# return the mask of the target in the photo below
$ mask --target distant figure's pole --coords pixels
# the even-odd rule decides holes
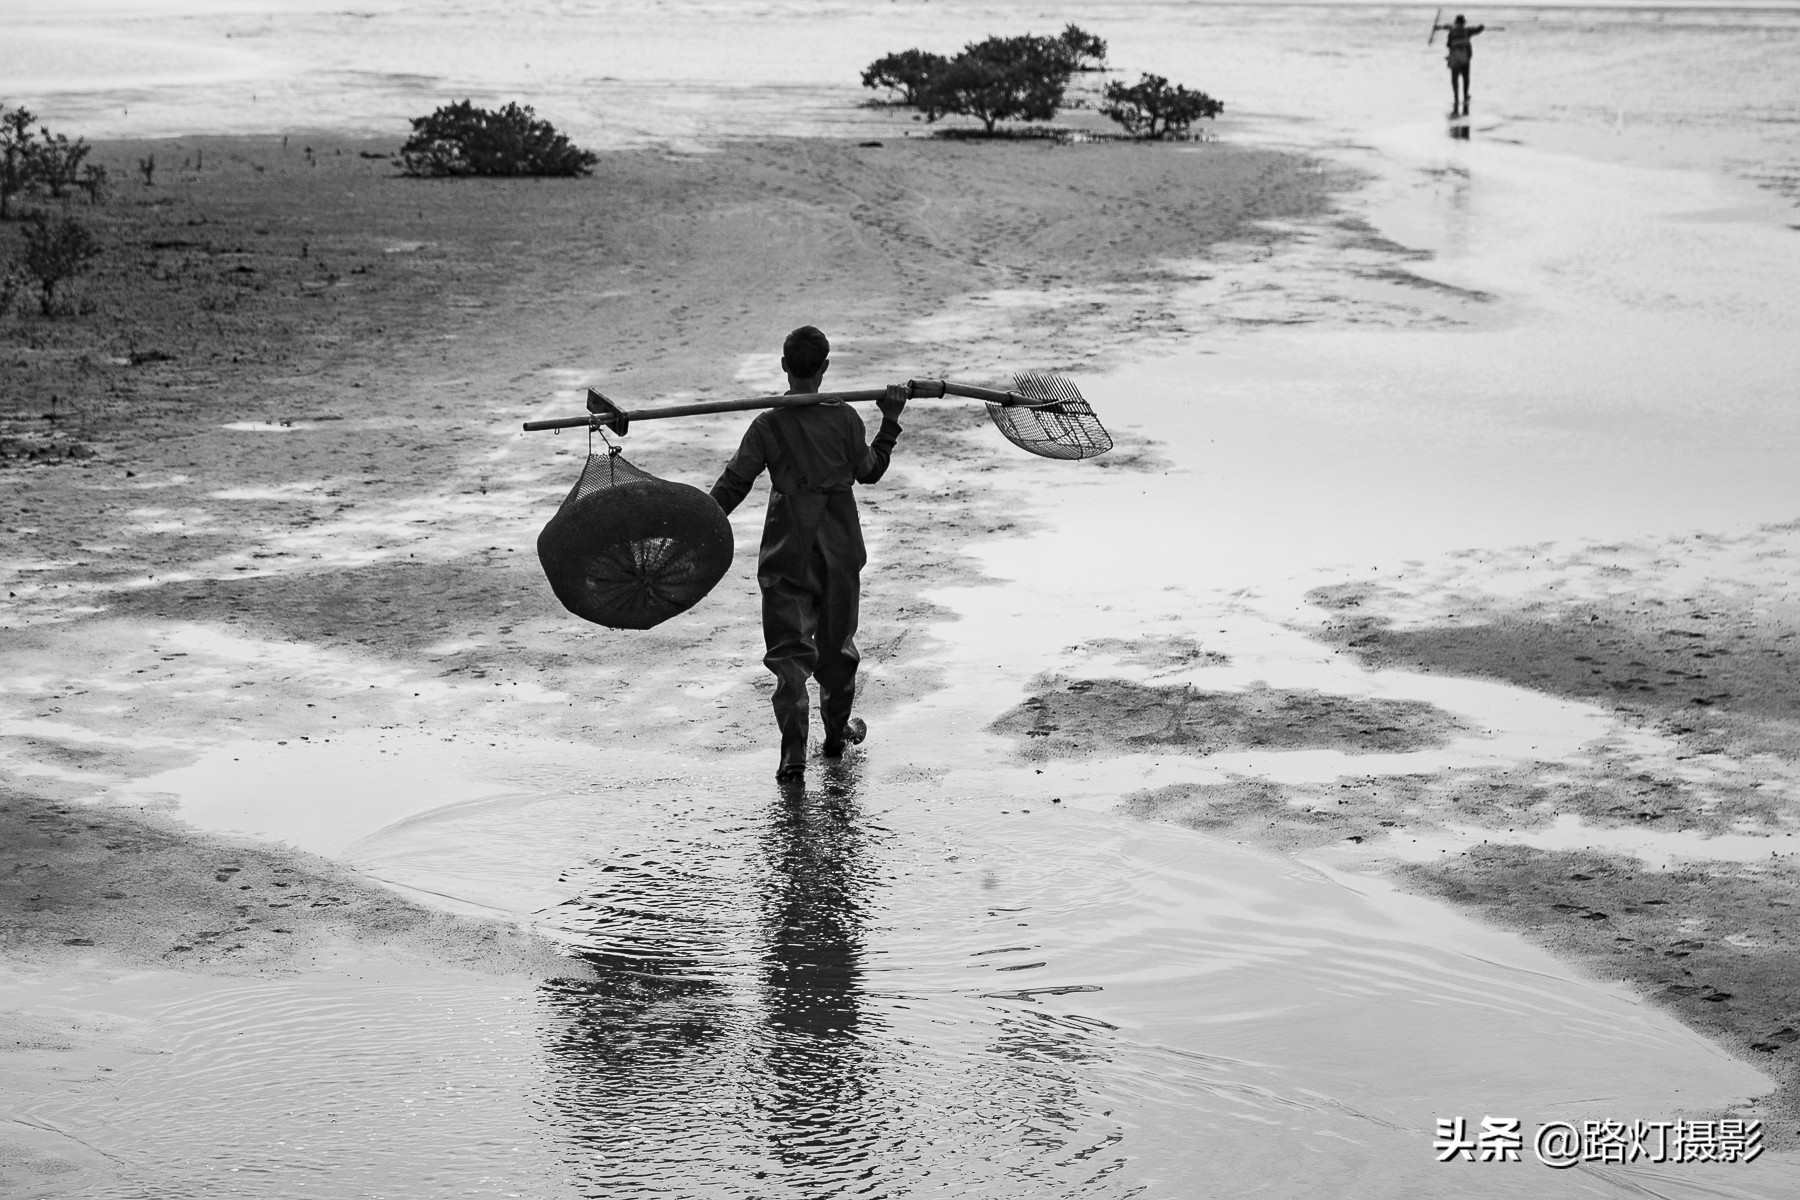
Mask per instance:
[[[1432,45],[1435,39],[1435,35],[1438,31],[1443,9],[1440,7],[1434,16],[1431,31],[1428,37],[1428,47]]]

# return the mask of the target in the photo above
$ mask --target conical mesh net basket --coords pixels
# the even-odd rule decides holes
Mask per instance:
[[[1038,403],[1004,404],[988,401],[986,406],[991,420],[1008,440],[1035,455],[1064,460],[1086,459],[1106,453],[1113,447],[1112,439],[1079,391],[1067,380],[1055,375],[1025,374],[1015,376],[1015,392]]]
[[[690,608],[710,592],[728,570],[734,554],[729,520],[710,495],[691,486],[658,478],[627,462],[616,448],[607,455],[590,454],[577,481],[538,538],[539,559],[554,593],[568,610],[587,620],[616,629],[648,629]]]

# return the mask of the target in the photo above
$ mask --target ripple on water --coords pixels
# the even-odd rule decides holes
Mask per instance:
[[[533,1114],[533,1097],[540,1094],[541,1001],[526,983],[361,963],[354,973],[326,972],[285,979],[242,980],[161,971],[62,986],[54,998],[37,989],[0,988],[0,1008],[26,998],[85,1034],[110,1027],[129,1031],[125,1044],[104,1053],[99,1071],[54,1065],[59,1086],[7,1109],[7,1116],[87,1150],[97,1170],[46,1180],[29,1195],[124,1200],[176,1198],[504,1195],[576,1196],[559,1183],[559,1143]]]
[[[68,1074],[7,1115],[80,1142],[115,1165],[45,1195],[105,1197],[534,1195],[540,1197],[1032,1197],[1436,1195],[1599,1196],[1645,1186],[1666,1197],[1794,1195],[1793,1165],[1767,1160],[1745,1170],[1552,1172],[1532,1164],[1439,1166],[1430,1147],[1435,1117],[1665,1119],[1756,1090],[1760,1077],[1617,990],[1573,979],[1550,958],[1420,900],[1180,830],[1043,805],[998,810],[994,798],[836,773],[802,796],[721,779],[627,781],[598,795],[519,795],[458,805],[396,823],[353,847],[352,858],[383,877],[497,910],[532,909],[595,973],[537,987],[380,964],[258,981],[164,972],[46,989],[0,981],[0,1009],[22,1004],[89,1029],[131,1023],[131,1042],[80,1081]]]
[[[720,780],[621,786],[598,795],[517,797],[413,819],[354,846],[352,859],[385,877],[496,908],[530,908],[597,976],[545,989],[540,1115],[564,1142],[564,1166],[583,1189],[612,1196],[1117,1196],[1181,1193],[1193,1184],[1282,1195],[1430,1192],[1444,1181],[1429,1144],[1436,1115],[1509,1113],[1525,1120],[1675,1113],[1706,1093],[1722,1102],[1758,1088],[1760,1077],[1614,989],[1574,979],[1545,955],[1421,902],[1355,887],[1294,862],[1174,830],[1047,806],[997,811],[992,799],[861,781],[845,769],[798,797]],[[1605,1195],[1613,1184],[1537,1167],[1460,1175],[1466,1195]]]

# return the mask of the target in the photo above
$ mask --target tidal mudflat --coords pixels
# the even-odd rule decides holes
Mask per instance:
[[[835,83],[756,79],[723,104],[699,82],[613,79],[606,96],[655,98],[589,181],[437,184],[393,177],[384,141],[347,120],[102,145],[121,177],[153,150],[163,174],[93,214],[110,243],[83,320],[8,319],[5,361],[5,1007],[16,1028],[5,1179],[26,1195],[538,1193],[815,1195],[854,1186],[897,1195],[929,1178],[1000,1196],[1178,1194],[1189,1185],[1322,1192],[1516,1194],[1785,1195],[1793,1189],[1792,784],[1793,353],[1792,149],[1755,106],[1793,107],[1775,62],[1795,32],[1775,16],[1508,15],[1529,55],[1493,58],[1470,141],[1417,114],[1394,14],[1342,13],[1338,53],[1291,57],[1293,13],[1182,13],[1120,34],[1114,53],[1143,59],[1223,38],[1219,141],[1161,146],[928,141]],[[529,546],[587,449],[583,438],[517,434],[519,420],[572,412],[587,385],[637,401],[711,398],[776,382],[772,335],[826,313],[845,380],[1067,369],[1113,428],[1119,451],[1082,467],[1021,459],[968,407],[915,402],[892,477],[867,495],[866,748],[796,799],[775,794],[753,594],[754,499],[738,522],[738,566],[705,605],[644,636],[576,628],[543,588]],[[1768,1152],[1748,1166],[1437,1164],[1435,1121],[1509,1114],[1525,1121],[1763,1118]],[[740,428],[717,419],[633,429],[626,453],[664,476],[707,484]],[[797,137],[732,136],[798,96]],[[135,109],[166,122],[199,102],[178,80]],[[403,107],[430,87],[388,74],[366,87]],[[117,134],[99,82],[83,118]]]

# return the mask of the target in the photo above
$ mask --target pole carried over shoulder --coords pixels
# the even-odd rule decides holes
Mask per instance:
[[[1007,438],[1024,449],[1044,457],[1074,459],[1093,457],[1112,449],[1112,439],[1074,385],[1058,376],[1045,374],[1016,375],[1014,390],[1000,390],[940,380],[911,380],[905,385],[908,398],[940,398],[952,396],[985,401],[992,421]],[[850,403],[880,401],[888,395],[885,387],[845,391],[761,396],[730,400],[703,401],[646,409],[625,410],[594,389],[587,390],[587,416],[524,422],[523,430],[534,431],[581,427],[609,430],[618,435],[626,435],[632,422],[725,412],[805,406],[833,402]]]
[[[1428,46],[1432,45],[1435,39],[1435,34],[1441,29],[1447,29],[1451,27],[1440,25],[1443,8],[1439,8],[1433,19],[1431,32],[1428,36]],[[1482,32],[1498,32],[1505,31],[1505,27],[1490,25],[1480,27]]]
[[[630,422],[723,412],[808,405],[835,401],[848,402],[877,401],[886,395],[885,389],[863,389],[851,391],[755,397],[736,400],[704,401],[649,409],[623,410],[598,391],[588,389],[586,405],[590,415],[525,422],[522,428],[527,431],[580,427],[607,429],[619,435],[628,434]]]

